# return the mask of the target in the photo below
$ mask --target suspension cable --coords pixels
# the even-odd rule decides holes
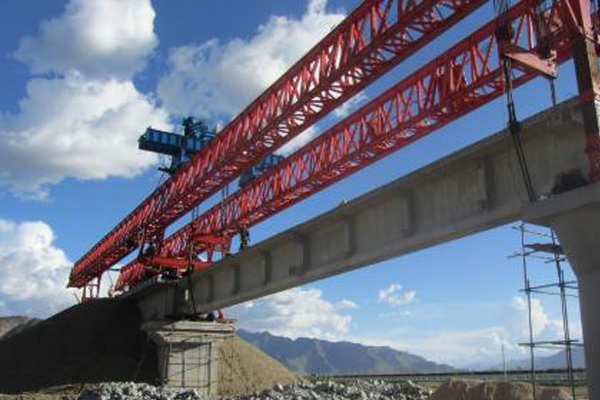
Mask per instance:
[[[505,83],[508,113],[508,128],[513,141],[527,194],[530,202],[535,202],[537,198],[525,154],[522,137],[521,126],[516,114],[516,108],[514,98],[512,77],[511,70],[511,64],[509,59],[505,58],[503,60],[503,71]]]
[[[530,202],[535,202],[537,198],[526,158],[522,138],[521,129],[521,125],[517,117],[514,97],[511,60],[506,57],[502,57],[502,66],[507,103],[508,117],[508,128],[513,141],[528,198]],[[507,11],[510,6],[509,0],[494,0],[495,10],[499,18],[499,23],[497,32],[498,40],[503,40],[510,41],[511,35],[511,28],[507,19]]]

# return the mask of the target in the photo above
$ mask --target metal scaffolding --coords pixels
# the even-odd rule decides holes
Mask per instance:
[[[569,325],[568,298],[578,298],[577,280],[566,280],[563,264],[567,260],[563,250],[558,241],[553,230],[542,231],[540,227],[531,228],[524,223],[519,225],[514,227],[520,234],[520,251],[514,254],[509,258],[519,258],[522,264],[524,287],[521,291],[525,294],[528,311],[529,341],[518,345],[529,348],[530,358],[530,373],[534,399],[537,399],[536,392],[537,381],[536,372],[536,349],[565,349],[565,358],[569,384],[573,399],[576,399],[575,380],[573,365],[573,347],[583,347],[583,343],[576,339],[572,339]],[[533,295],[556,296],[560,298],[563,332],[563,339],[548,341],[535,341],[532,311]],[[531,285],[531,268],[529,264],[532,259],[555,266],[557,281],[539,285]],[[544,241],[543,243],[533,242],[533,238]]]

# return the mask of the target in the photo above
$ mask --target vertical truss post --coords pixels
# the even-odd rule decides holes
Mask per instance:
[[[96,279],[90,282],[85,286],[83,288],[81,300],[82,303],[98,298],[100,295],[101,277],[97,277]]]

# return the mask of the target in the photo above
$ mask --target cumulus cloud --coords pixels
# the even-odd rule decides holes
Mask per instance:
[[[20,60],[31,66],[34,73],[43,73],[54,72],[63,74],[75,70],[93,77],[115,76],[127,79],[144,66],[147,55],[153,51],[158,41],[153,29],[155,13],[149,0],[70,0],[63,14],[56,18],[41,22],[39,35],[24,37],[15,55]]]
[[[167,113],[156,105],[152,96],[138,92],[131,79],[134,73],[144,66],[147,58],[158,42],[154,34],[154,13],[149,0],[70,0],[62,16],[42,22],[39,35],[23,38],[15,56],[29,65],[34,74],[52,72],[52,76],[36,76],[28,82],[25,96],[20,102],[20,112],[15,115],[0,114],[0,182],[16,193],[25,197],[43,198],[47,192],[47,185],[59,182],[68,177],[79,179],[102,179],[110,177],[132,177],[157,161],[155,156],[137,151],[137,138],[149,124],[164,129],[169,128]]]
[[[74,303],[75,298],[71,292],[65,288],[72,263],[68,259],[65,253],[54,245],[55,236],[50,226],[43,222],[27,222],[17,223],[0,218],[0,310],[1,314],[37,316],[45,317]]]
[[[378,301],[382,303],[386,303],[393,306],[402,306],[411,303],[415,300],[416,296],[416,290],[408,291],[403,291],[402,285],[396,284],[390,284],[389,288],[379,290],[378,295]]]
[[[20,114],[6,117],[0,129],[0,139],[4,145],[0,149],[0,182],[11,185],[13,190],[23,195],[39,197],[45,195],[45,185],[58,182],[67,177],[82,179],[100,179],[113,176],[132,177],[156,161],[155,155],[137,150],[137,139],[146,126],[167,126],[167,113],[156,108],[150,99],[138,92],[130,81],[107,80],[99,81],[86,79],[74,73],[64,78],[54,79],[33,79],[28,84],[26,98],[22,101]]]
[[[540,299],[536,298],[532,298],[531,303],[532,329],[535,338],[546,340],[555,340],[563,335],[562,320],[552,320],[544,308]],[[509,306],[505,312],[504,321],[504,326],[506,326],[512,336],[516,338],[523,339],[528,338],[529,333],[528,310],[527,301],[525,297],[513,297]]]
[[[352,301],[343,301],[336,304],[323,299],[321,290],[315,289],[294,288],[286,291],[230,308],[229,313],[237,319],[240,326],[251,331],[268,331],[274,334],[292,338],[303,337],[309,337],[333,340],[338,339],[349,332],[352,320],[351,316],[343,314],[339,311],[357,306]]]
[[[191,114],[208,116],[219,115],[236,115],[258,95],[278,78],[295,62],[345,17],[340,13],[330,13],[326,11],[326,0],[310,0],[305,14],[299,19],[283,16],[273,16],[264,24],[259,27],[255,35],[249,39],[234,39],[224,43],[214,38],[202,44],[177,47],[172,50],[169,57],[170,72],[160,81],[158,88],[159,96],[169,110],[181,115]]]

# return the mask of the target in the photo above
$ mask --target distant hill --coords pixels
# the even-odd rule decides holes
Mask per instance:
[[[562,368],[566,368],[566,350],[564,350],[549,356],[536,356],[535,360],[537,369]],[[579,348],[573,348],[573,366],[576,368],[580,368],[585,367],[585,362],[583,349]],[[510,368],[530,368],[530,363],[529,359],[524,359],[511,362],[507,363]]]
[[[328,375],[404,373],[425,373],[454,371],[453,367],[432,362],[422,357],[388,347],[374,346],[368,346],[347,342],[335,342],[306,338],[291,339],[272,335],[266,332],[260,333],[253,333],[241,329],[237,331],[239,337],[257,346],[263,351],[297,373],[304,375],[313,374]],[[0,317],[0,342],[39,323],[40,319],[18,316]]]
[[[36,324],[41,321],[40,319],[21,316],[9,316],[7,317],[0,317],[0,340],[7,338],[16,334]]]
[[[422,357],[387,347],[366,346],[348,342],[333,342],[315,339],[304,338],[292,339],[272,335],[266,332],[258,333],[249,332],[241,329],[236,332],[241,338],[257,346],[263,351],[300,375],[316,374],[323,375],[368,374],[403,373],[425,373],[454,371],[453,367],[429,361]]]

